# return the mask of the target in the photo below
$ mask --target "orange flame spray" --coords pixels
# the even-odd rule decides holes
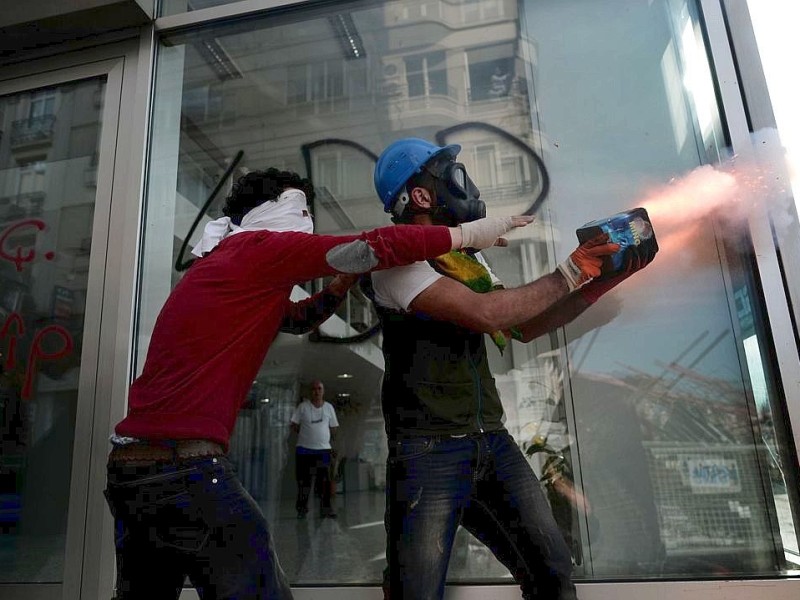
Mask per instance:
[[[755,156],[746,158],[736,156],[717,166],[703,165],[681,177],[675,178],[666,185],[649,191],[638,204],[647,210],[658,237],[660,251],[665,255],[673,255],[681,249],[689,247],[692,239],[703,231],[708,231],[713,218],[724,230],[735,230],[745,225],[750,217],[760,210],[769,209],[774,222],[780,227],[795,219],[794,210],[789,208],[786,164],[782,156],[767,156],[763,149],[759,159]]]

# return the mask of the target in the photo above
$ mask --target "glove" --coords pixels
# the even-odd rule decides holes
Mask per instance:
[[[646,250],[639,246],[632,246],[627,249],[625,263],[619,274],[611,278],[601,281],[591,281],[581,288],[579,292],[584,298],[589,305],[593,304],[603,295],[615,287],[620,283],[649,264],[655,258],[656,250],[650,249]]]
[[[602,257],[614,254],[620,249],[619,244],[609,242],[609,237],[606,232],[583,243],[565,260],[556,267],[565,278],[571,292],[581,287],[601,274]]]
[[[473,248],[477,250],[488,248],[494,245],[501,236],[514,228],[524,226],[533,221],[533,217],[523,216],[515,216],[513,217],[488,217],[465,223],[459,224],[462,234],[462,241],[461,248]]]

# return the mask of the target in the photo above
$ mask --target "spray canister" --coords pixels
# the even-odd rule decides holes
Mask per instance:
[[[603,263],[600,276],[596,279],[601,280],[611,277],[620,271],[624,267],[626,252],[633,247],[639,247],[653,254],[658,251],[658,247],[653,227],[646,210],[642,208],[636,208],[588,223],[576,230],[579,242],[583,243],[603,233],[608,233],[610,241],[620,245],[619,251],[612,255],[603,257]]]

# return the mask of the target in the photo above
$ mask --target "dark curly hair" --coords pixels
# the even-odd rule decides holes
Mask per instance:
[[[286,188],[297,188],[304,192],[309,203],[313,202],[315,194],[312,182],[296,173],[289,171],[282,171],[275,168],[269,168],[264,171],[252,171],[240,177],[233,185],[231,191],[227,197],[222,212],[238,225],[242,219],[249,211],[267,201],[275,201]]]

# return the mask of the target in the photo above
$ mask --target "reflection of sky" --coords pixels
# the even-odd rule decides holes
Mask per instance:
[[[582,11],[571,11],[559,3],[527,3],[529,38],[537,40],[538,59],[533,76],[542,129],[542,152],[552,179],[552,190],[547,203],[560,240],[554,252],[560,261],[577,245],[573,231],[586,222],[639,205],[649,189],[692,171],[699,163],[694,143],[680,143],[676,132],[694,129],[688,114],[674,109],[674,90],[683,88],[681,80],[669,81],[669,72],[662,69],[665,52],[675,43],[662,4],[626,4],[626,19],[616,19],[612,8],[602,3],[585,4]],[[731,319],[715,238],[709,227],[700,227],[684,240],[664,247],[653,264],[602,299],[567,330],[573,360],[579,359],[581,372],[624,373],[626,365],[654,375],[679,356],[706,329],[709,341],[731,328]],[[709,376],[732,380],[741,378],[733,336],[727,336],[694,367]],[[596,333],[590,329],[594,321],[601,322],[617,309],[619,313]],[[702,344],[686,356],[684,366],[698,357]],[[582,40],[582,44],[563,44],[564,36]],[[654,219],[657,237],[668,232]],[[609,26],[600,30],[595,26],[599,21]]]
[[[581,364],[581,371],[625,373],[627,366],[650,373],[660,372],[662,363],[672,363],[702,332],[709,331],[708,341],[730,329],[730,316],[720,283],[717,294],[713,294],[706,275],[712,274],[721,279],[718,273],[681,273],[659,256],[649,268],[626,281],[600,301],[575,323],[580,327],[582,318],[591,319],[590,311],[602,311],[605,304],[619,304],[619,314],[595,335],[594,331],[585,333],[571,344],[571,352],[576,356],[587,352],[586,345],[592,340],[592,347]],[[719,344],[695,367],[707,374],[726,379],[740,377],[737,356],[732,337]],[[702,344],[687,355],[683,367],[701,351]]]

